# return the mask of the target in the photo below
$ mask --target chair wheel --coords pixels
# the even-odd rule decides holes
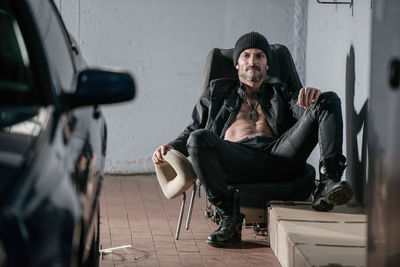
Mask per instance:
[[[261,236],[267,236],[268,234],[268,228],[267,224],[263,223],[258,223],[260,224],[254,224],[253,226],[253,230],[256,235]]]

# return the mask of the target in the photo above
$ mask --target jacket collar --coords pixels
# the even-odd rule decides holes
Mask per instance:
[[[261,85],[259,89],[258,90],[258,97],[261,98],[262,98],[267,95],[266,94],[268,90],[269,85],[264,81]],[[245,94],[243,89],[242,88],[243,83],[239,81],[239,83],[238,87],[237,92],[242,99],[244,99],[243,98]]]
[[[225,101],[225,103],[227,107],[230,111],[240,108],[241,105],[245,94],[242,88],[242,83],[238,80],[236,87],[237,85],[237,89],[232,91],[232,92],[229,96]],[[272,91],[270,90],[269,90],[271,86],[266,82],[264,81],[258,90],[258,96],[262,105],[265,102],[270,102],[266,99],[270,99],[272,95],[271,96]]]

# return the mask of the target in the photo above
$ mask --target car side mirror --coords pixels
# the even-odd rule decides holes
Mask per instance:
[[[133,77],[128,72],[100,69],[86,69],[79,72],[77,78],[77,90],[73,93],[65,93],[64,98],[66,101],[66,105],[71,108],[82,106],[86,106],[115,103],[131,100],[134,98],[136,90]]]

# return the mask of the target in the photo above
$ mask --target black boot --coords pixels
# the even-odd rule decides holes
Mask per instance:
[[[341,181],[341,177],[346,166],[345,164],[346,160],[344,156],[340,156],[339,158],[333,159],[324,160],[320,162],[320,183],[317,188],[314,192],[314,200],[312,206],[315,210],[322,211],[327,211],[331,210],[334,206],[346,204],[352,197],[353,191],[350,185],[347,181]]]
[[[243,219],[240,213],[240,205],[238,192],[234,191],[225,196],[211,197],[207,198],[215,207],[221,218],[218,229],[214,232],[209,235],[206,242],[212,246],[217,247],[224,247],[229,245],[233,243],[241,241],[241,237],[242,223]]]

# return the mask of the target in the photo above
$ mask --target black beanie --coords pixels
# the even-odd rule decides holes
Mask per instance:
[[[233,50],[233,62],[234,66],[236,66],[238,61],[238,59],[242,51],[243,51],[250,48],[257,48],[261,50],[266,54],[267,60],[268,61],[269,61],[270,55],[270,49],[269,44],[266,38],[261,34],[253,31],[253,32],[248,33],[241,36],[237,41]]]

